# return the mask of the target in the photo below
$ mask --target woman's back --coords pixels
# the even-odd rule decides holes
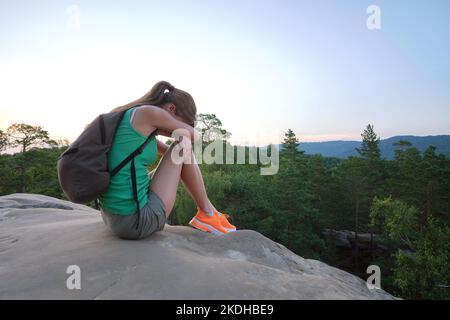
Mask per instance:
[[[112,178],[106,192],[99,198],[101,206],[105,211],[116,214],[129,215],[136,212],[136,203],[133,198],[133,192],[131,180],[130,163],[128,163]],[[143,135],[134,128],[131,123],[131,116],[136,107],[127,110],[117,130],[113,144],[108,154],[108,166],[110,170],[116,166],[126,157],[143,143],[147,137]],[[157,144],[155,137],[147,145],[142,153],[135,158],[136,176],[137,191],[140,209],[147,203],[149,186],[150,182],[148,176],[148,166],[152,164],[157,158]]]

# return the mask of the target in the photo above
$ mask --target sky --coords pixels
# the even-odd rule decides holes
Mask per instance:
[[[199,113],[214,113],[223,122],[223,127],[232,133],[231,142],[258,145],[280,142],[288,129],[293,129],[301,141],[358,140],[365,126],[371,122],[382,139],[401,134],[426,135],[450,134],[450,0],[370,0],[288,0],[266,1],[262,0],[124,1],[46,1],[0,1],[0,131],[15,122],[41,126],[50,133],[50,138],[74,140],[88,123],[99,114],[134,100],[149,91],[156,82],[164,80],[193,95]],[[379,7],[379,29],[368,29],[367,20],[373,21],[373,12],[366,12],[370,4]]]

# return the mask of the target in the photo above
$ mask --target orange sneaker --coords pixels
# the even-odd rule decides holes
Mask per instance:
[[[219,216],[215,211],[212,216],[207,214],[200,209],[198,209],[197,214],[193,217],[189,223],[193,227],[203,231],[208,232],[218,235],[228,234],[229,231],[221,225],[220,220],[221,220]]]
[[[236,227],[230,223],[229,222],[227,218],[229,218],[229,215],[225,213],[221,213],[217,211],[214,212],[219,216],[220,220],[222,226],[228,230],[230,232],[236,231]]]

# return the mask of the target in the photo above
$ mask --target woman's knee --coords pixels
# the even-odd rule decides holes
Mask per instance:
[[[171,145],[166,151],[164,157],[170,157],[173,163],[179,165],[188,164],[192,163],[193,152],[191,143],[189,139],[183,136],[181,141],[177,141],[171,144]]]

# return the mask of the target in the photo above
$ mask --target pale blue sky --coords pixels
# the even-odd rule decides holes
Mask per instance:
[[[377,0],[279,1],[244,0],[232,1],[19,1],[0,1],[0,130],[15,122],[22,122],[44,126],[54,138],[74,139],[87,122],[100,113],[140,97],[158,80],[166,80],[193,95],[200,113],[216,113],[236,142],[261,144],[280,140],[287,129],[292,128],[303,141],[357,139],[366,124],[373,123],[377,132],[384,138],[400,134],[450,134],[450,1]],[[381,30],[371,31],[366,28],[367,8],[372,3],[381,8]],[[80,29],[73,24],[70,5],[77,5],[80,11]]]

